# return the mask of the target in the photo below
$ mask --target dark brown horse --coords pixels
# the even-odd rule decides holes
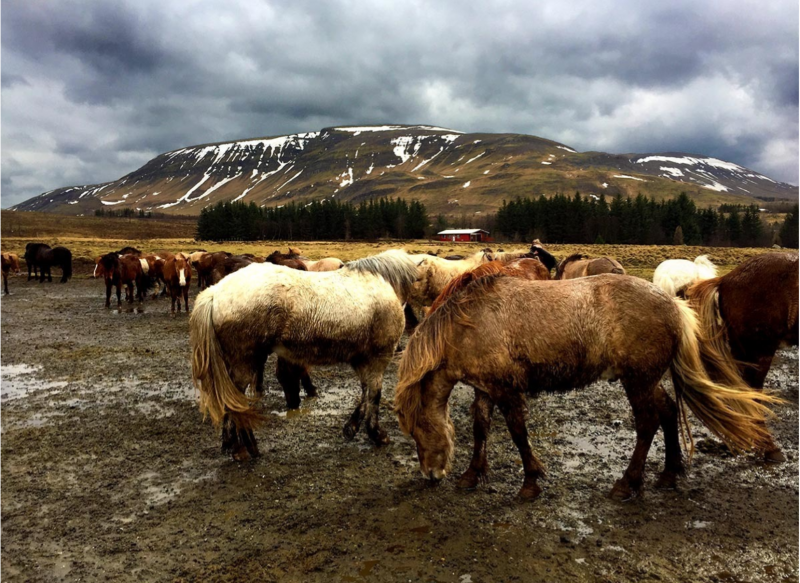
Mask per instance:
[[[251,258],[244,256],[231,256],[217,262],[212,269],[209,278],[209,284],[214,285],[232,273],[250,265],[255,262]]]
[[[525,479],[519,496],[532,500],[542,491],[537,482],[545,471],[527,441],[525,393],[585,387],[600,378],[620,379],[634,413],[637,441],[629,466],[611,492],[612,497],[629,500],[642,490],[646,457],[660,424],[665,434],[666,463],[657,486],[673,488],[684,467],[679,442],[679,415],[685,403],[705,426],[736,449],[763,449],[774,445],[764,422],[771,413],[765,404],[777,400],[747,387],[741,380],[732,361],[726,361],[724,384],[712,381],[704,369],[700,352],[714,350],[704,339],[694,311],[687,304],[671,298],[651,284],[637,278],[605,275],[568,281],[540,282],[494,274],[474,281],[451,296],[422,322],[408,343],[400,366],[394,406],[402,429],[415,439],[423,476],[440,481],[449,471],[454,449],[454,432],[447,402],[454,385],[461,380],[486,393],[503,413],[513,440],[522,457]],[[672,372],[678,404],[665,392],[660,382],[667,369]]]
[[[607,257],[591,258],[581,254],[573,254],[563,260],[557,265],[554,279],[558,280],[571,279],[603,274],[615,274],[624,275],[625,271],[621,264],[613,258]]]
[[[42,249],[51,249],[49,245],[42,243],[28,243],[25,250],[24,257],[28,271],[28,281],[39,277],[38,261],[37,260],[39,254]]]
[[[72,277],[72,255],[69,249],[62,246],[58,246],[54,248],[44,245],[37,248],[35,259],[35,265],[38,267],[40,275],[39,279],[40,283],[44,282],[46,277],[49,282],[52,282],[51,267],[54,266],[59,267],[62,271],[62,275],[60,283],[65,283]]]
[[[171,315],[175,315],[176,300],[178,312],[181,311],[180,299],[183,298],[185,311],[188,315],[189,311],[188,304],[188,296],[192,273],[191,266],[187,256],[182,253],[178,253],[166,260],[164,264],[163,272],[168,292],[171,298]]]
[[[94,277],[104,276],[106,288],[106,298],[105,307],[110,309],[110,300],[112,287],[116,287],[116,292],[118,307],[121,308],[121,288],[126,288],[126,299],[127,303],[133,303],[134,297],[138,297],[139,301],[143,303],[149,285],[149,281],[143,270],[140,258],[131,254],[120,256],[115,252],[111,252],[97,259],[97,263],[94,272]],[[136,294],[134,294],[134,283],[136,287]]]
[[[198,253],[192,253],[189,257],[191,267],[195,270],[198,280],[198,287],[201,289],[212,285],[211,278],[212,271],[217,264],[232,256],[230,252],[215,252],[213,253],[202,252]]]
[[[277,265],[281,265],[295,269],[307,271],[306,265],[299,257],[299,255],[293,254],[283,254],[279,251],[276,250],[265,258],[266,262],[272,263]]]
[[[9,272],[13,270],[15,274],[19,274],[20,270],[20,267],[18,255],[14,253],[2,253],[1,257],[2,267],[2,276],[5,296],[9,294],[7,281]]]
[[[686,291],[687,298],[699,314],[705,333],[715,344],[718,350],[737,361],[744,381],[752,388],[762,389],[776,351],[783,345],[798,346],[798,255],[785,253],[768,253],[748,259],[725,276],[705,280],[695,284]],[[779,462],[785,459],[779,449],[765,452],[766,460]],[[714,362],[706,362],[712,373],[716,368]]]

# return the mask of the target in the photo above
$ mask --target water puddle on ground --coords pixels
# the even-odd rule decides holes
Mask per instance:
[[[68,382],[62,381],[43,381],[34,376],[41,368],[23,364],[5,365],[0,366],[0,401],[5,402],[26,397],[35,392],[48,389],[59,389],[66,386]]]

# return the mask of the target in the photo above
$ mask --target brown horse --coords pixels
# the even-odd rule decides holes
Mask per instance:
[[[255,262],[251,258],[244,256],[231,256],[217,262],[212,269],[209,278],[210,285],[214,285],[232,273],[250,265]]]
[[[5,295],[9,295],[7,279],[9,273],[12,269],[17,276],[20,272],[20,267],[18,255],[14,253],[2,253],[1,257],[2,269],[2,276]]]
[[[265,262],[281,265],[295,269],[306,271],[308,270],[304,262],[300,260],[299,255],[293,254],[283,254],[277,250],[266,257]]]
[[[103,275],[106,287],[106,298],[105,307],[110,309],[110,300],[112,287],[116,287],[116,293],[119,309],[121,305],[121,290],[124,286],[126,292],[126,299],[127,303],[133,303],[134,297],[138,297],[139,301],[143,302],[150,284],[143,270],[139,256],[131,254],[120,256],[114,251],[98,258],[93,276],[97,278]],[[137,287],[134,295],[134,283]]]
[[[171,301],[171,316],[175,315],[176,300],[177,302],[177,311],[181,311],[180,299],[183,297],[185,312],[189,314],[188,301],[188,296],[192,273],[192,269],[187,256],[182,253],[177,253],[172,257],[165,261],[163,270],[164,278]]]
[[[339,258],[329,257],[315,261],[301,256],[299,248],[289,247],[289,254],[284,254],[279,251],[275,251],[266,257],[266,261],[276,264],[298,269],[296,262],[301,264],[309,271],[319,272],[334,271],[344,266],[344,264]]]
[[[683,302],[672,299],[653,285],[637,278],[606,275],[569,281],[541,282],[496,275],[478,279],[453,295],[423,321],[409,341],[400,366],[394,406],[403,430],[416,441],[422,475],[440,481],[449,471],[454,449],[454,432],[447,402],[454,385],[461,380],[484,392],[499,407],[522,458],[526,478],[519,496],[532,500],[542,491],[537,482],[545,471],[528,444],[524,393],[585,387],[600,378],[621,380],[634,414],[637,443],[628,468],[611,492],[612,497],[629,500],[642,490],[645,459],[660,424],[665,434],[666,465],[657,485],[672,488],[684,470],[679,441],[679,412],[687,405],[710,430],[738,450],[770,447],[773,441],[763,421],[771,414],[765,404],[777,400],[744,386],[732,361],[726,363],[725,385],[710,380],[703,366],[700,352],[714,350],[703,338],[695,313]],[[661,377],[670,369],[678,399],[677,405],[660,385]]]
[[[212,253],[203,252],[200,254],[194,253],[189,256],[194,258],[190,260],[190,265],[196,272],[198,280],[198,286],[201,290],[213,284],[211,280],[211,274],[215,266],[233,255],[228,252],[221,251]]]
[[[558,280],[573,279],[590,276],[604,274],[617,274],[624,275],[626,272],[620,263],[614,259],[609,257],[590,258],[581,254],[573,254],[558,263],[554,279]]]
[[[704,280],[688,288],[686,292],[687,298],[699,314],[705,332],[720,352],[737,361],[743,379],[751,388],[762,389],[776,351],[783,345],[798,346],[798,255],[785,253],[767,253],[748,259],[725,276]],[[780,462],[786,460],[779,449],[766,451],[765,456],[768,461]],[[712,373],[717,369],[714,362],[706,362]]]

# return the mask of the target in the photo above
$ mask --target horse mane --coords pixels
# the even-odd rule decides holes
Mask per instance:
[[[110,275],[118,268],[119,264],[119,255],[115,252],[110,252],[100,258],[100,263],[103,267],[106,273]]]
[[[405,302],[409,296],[413,285],[417,281],[419,272],[417,265],[404,250],[389,250],[379,254],[348,262],[344,265],[342,269],[353,272],[370,273],[380,276],[392,286],[401,302]]]
[[[141,256],[141,251],[136,248],[132,246],[127,246],[117,251],[117,255],[123,255],[130,254],[138,256]]]
[[[445,356],[447,341],[455,324],[470,326],[471,322],[465,311],[466,307],[473,302],[485,302],[492,295],[495,282],[508,275],[502,272],[486,273],[482,276],[468,281],[460,278],[472,272],[459,276],[462,285],[454,285],[435,311],[431,311],[414,332],[408,342],[399,366],[398,381],[395,391],[394,410],[398,415],[401,428],[407,434],[412,434],[417,424],[422,405],[422,382],[426,375],[438,368]],[[492,263],[487,263],[474,270],[483,269]],[[487,268],[489,272],[497,269],[497,265]]]
[[[717,267],[709,260],[708,255],[701,255],[695,258],[694,263],[697,267],[699,276],[704,279],[711,279],[717,277]]]
[[[474,269],[461,274],[452,279],[445,287],[430,307],[428,315],[433,313],[453,295],[467,286],[472,282],[488,276],[507,272],[503,262],[495,260],[488,263],[483,264]]]
[[[582,259],[588,258],[589,257],[580,253],[576,253],[571,255],[570,255],[557,264],[555,276],[554,279],[559,279],[567,265],[568,264],[574,261],[578,261]]]

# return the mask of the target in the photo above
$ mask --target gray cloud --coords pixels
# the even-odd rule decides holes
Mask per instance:
[[[798,3],[782,0],[757,9],[743,0],[656,2],[484,2],[480,6],[454,2],[357,5],[349,2],[197,2],[189,4],[147,0],[115,2],[4,1],[2,17],[2,206],[8,206],[55,187],[111,180],[128,173],[160,152],[200,143],[313,130],[336,124],[427,123],[468,131],[527,133],[561,141],[579,150],[622,152],[684,151],[724,158],[787,182],[798,183]]]

